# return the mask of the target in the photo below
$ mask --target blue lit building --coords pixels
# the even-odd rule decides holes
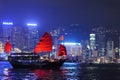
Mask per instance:
[[[5,44],[8,39],[12,42],[13,40],[12,36],[13,37],[12,33],[13,27],[13,22],[3,22],[2,25],[2,32],[3,30],[2,35],[2,42]]]
[[[40,38],[39,37],[38,25],[36,24],[32,24],[34,23],[30,24],[32,23],[28,24],[27,23],[28,31],[27,41],[28,39],[27,43],[27,47],[28,51],[33,52],[34,49],[38,42]]]
[[[93,28],[92,31],[93,32],[96,34],[96,49],[98,50],[99,54],[99,56],[105,56],[106,42],[106,29],[102,27],[95,27],[97,28]]]
[[[12,45],[13,43],[12,47],[15,48],[17,48],[21,50],[23,50],[24,46],[26,46],[25,42],[26,44],[26,32],[24,31],[26,31],[23,26],[20,25],[18,26],[15,25],[13,28],[13,40]]]
[[[82,52],[83,54],[82,50],[82,46],[81,43],[75,42],[62,42],[64,43],[60,43],[66,46],[67,51],[67,55],[70,56],[74,57],[79,56],[83,56]]]
[[[58,37],[60,34],[61,33],[60,28],[55,28],[53,29],[52,29],[50,33],[52,37],[52,42],[53,40],[52,44],[53,42],[52,50],[53,48],[51,55],[52,57],[57,58],[58,56],[57,52],[58,54],[58,46],[59,44]]]

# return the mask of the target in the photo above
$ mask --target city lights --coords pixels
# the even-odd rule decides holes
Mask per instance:
[[[13,22],[3,22],[3,25],[13,25]]]
[[[71,42],[65,42],[60,44],[69,45],[81,45],[81,43],[77,43]]]
[[[28,23],[27,26],[37,26],[37,24],[33,23]]]

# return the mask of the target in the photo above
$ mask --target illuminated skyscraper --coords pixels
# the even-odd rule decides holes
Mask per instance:
[[[96,39],[95,37],[96,35],[92,33],[91,35],[90,33],[90,50],[91,50],[89,54],[89,57],[92,57],[93,56],[93,52],[96,48],[96,41],[95,43]]]
[[[95,34],[90,34],[90,48],[91,50],[95,50],[96,49],[95,38]]]
[[[107,42],[107,57],[111,60],[115,57],[114,52],[114,43],[110,38]]]
[[[27,24],[28,30],[28,34],[27,39],[28,37],[27,47],[28,51],[32,52],[37,44],[39,39],[39,34],[37,33],[39,33],[37,24]]]
[[[120,54],[119,50],[120,51],[119,49],[118,51],[119,47],[119,42],[120,44],[119,39],[120,33],[119,29],[113,28],[113,29],[109,27],[108,28],[102,27],[95,27],[97,28],[93,28],[92,31],[93,32],[96,34],[96,47],[99,53],[99,56],[105,56],[106,55],[108,50],[107,51],[108,47],[108,42],[110,45],[110,40],[109,40],[110,38],[112,42],[113,40],[113,48],[115,52],[115,58],[119,58]]]
[[[3,30],[2,37],[3,35],[2,40],[2,41],[5,45],[5,42],[9,39],[11,42],[11,44],[13,40],[12,36],[13,38],[12,34],[13,24],[13,22],[3,22],[2,25],[2,32]]]
[[[96,48],[99,52],[99,56],[104,56],[105,55],[106,43],[106,32],[105,28],[101,27],[95,27],[97,28],[93,28],[92,31],[93,32],[96,34]]]
[[[59,57],[58,56],[57,54],[58,52],[58,37],[60,34],[60,29],[58,28],[54,29],[52,29],[50,33],[52,35],[53,47],[52,53],[51,56],[55,58]]]
[[[61,43],[66,46],[67,52],[69,56],[70,56],[70,55],[74,57],[78,56],[82,56],[82,47],[81,43],[77,43],[69,42],[63,42],[65,43]]]
[[[20,48],[18,49],[23,50],[26,45],[26,30],[23,28],[25,27],[23,27],[19,25],[20,26],[14,26],[13,29],[13,46],[11,47],[16,48]]]

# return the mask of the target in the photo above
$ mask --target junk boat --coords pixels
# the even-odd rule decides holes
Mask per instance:
[[[45,32],[43,36],[42,36],[40,40],[36,46],[33,53],[21,53],[23,52],[19,53],[13,53],[9,54],[8,59],[13,67],[14,68],[38,68],[53,69],[59,69],[65,61],[66,59],[67,58],[63,57],[67,55],[66,49],[64,45],[60,44],[58,49],[58,53],[57,55],[63,58],[58,59],[54,59],[50,57],[50,53],[52,52],[52,37],[49,33]],[[8,48],[9,46],[9,49],[11,49],[9,44]]]

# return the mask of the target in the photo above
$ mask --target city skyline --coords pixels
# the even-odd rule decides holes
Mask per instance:
[[[120,80],[120,0],[0,0],[0,80],[57,80]]]

